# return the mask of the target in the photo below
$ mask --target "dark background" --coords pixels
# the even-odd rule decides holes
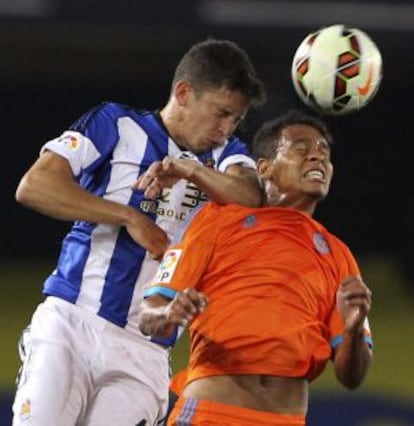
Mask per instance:
[[[210,36],[234,40],[247,50],[268,90],[268,103],[264,108],[250,113],[240,133],[248,141],[260,122],[291,107],[302,107],[290,82],[290,64],[294,51],[307,33],[325,25],[343,23],[365,29],[381,49],[384,63],[384,76],[380,90],[371,104],[357,113],[340,117],[326,117],[337,141],[334,151],[335,175],[330,197],[319,207],[318,218],[343,239],[358,253],[372,252],[392,254],[412,278],[413,228],[411,219],[413,144],[412,118],[414,98],[414,5],[412,1],[341,2],[259,1],[221,1],[70,0],[21,0],[13,2],[2,0],[0,4],[0,67],[1,155],[2,219],[3,239],[0,258],[33,257],[57,253],[60,238],[68,226],[23,209],[14,202],[14,192],[19,179],[37,156],[40,146],[47,140],[58,135],[85,110],[104,100],[113,100],[144,108],[158,108],[167,98],[172,74],[178,60],[191,44]]]

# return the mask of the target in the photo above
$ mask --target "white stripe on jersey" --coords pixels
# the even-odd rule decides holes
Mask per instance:
[[[99,224],[93,231],[91,235],[90,252],[85,265],[82,276],[82,283],[76,304],[92,312],[97,313],[101,306],[100,299],[104,288],[106,272],[108,270],[112,256],[117,240],[119,228],[114,226]]]

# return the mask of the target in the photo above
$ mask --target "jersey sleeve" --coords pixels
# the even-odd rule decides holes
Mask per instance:
[[[204,273],[207,269],[215,242],[218,229],[217,222],[219,216],[215,210],[215,204],[209,202],[202,207],[195,216],[184,233],[182,241],[178,242],[170,247],[164,255],[154,279],[147,288],[144,293],[144,297],[149,297],[155,294],[161,295],[169,299],[173,299],[176,293],[182,291],[187,288],[196,288],[202,278]]]
[[[103,104],[87,112],[81,117],[67,130],[60,136],[45,143],[41,149],[40,153],[47,151],[51,151],[65,158],[69,163],[75,177],[77,177],[83,172],[92,172],[98,168],[112,153],[119,140],[116,111],[113,104]]]
[[[350,276],[359,276],[361,275],[359,267],[354,257],[348,247],[346,246],[338,240],[337,243],[340,248],[341,257],[338,261],[340,269],[339,273],[340,277],[340,282],[344,279]],[[330,344],[333,349],[337,347],[343,340],[344,325],[340,313],[335,304],[335,306],[329,319],[329,329],[331,338],[330,340]],[[368,318],[365,319],[364,326],[364,334],[366,343],[372,348],[373,346],[373,341]]]
[[[237,164],[247,168],[256,169],[256,162],[252,158],[246,145],[246,144],[236,137],[229,138],[229,140],[218,160],[218,170],[224,173],[227,167]]]

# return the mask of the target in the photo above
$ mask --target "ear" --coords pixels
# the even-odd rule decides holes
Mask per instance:
[[[178,104],[181,106],[186,106],[190,94],[192,90],[192,84],[187,81],[182,80],[177,82],[174,88],[174,95],[176,99]]]
[[[270,178],[271,176],[272,164],[270,160],[265,158],[259,158],[257,161],[257,170],[259,175],[261,179],[265,180]]]

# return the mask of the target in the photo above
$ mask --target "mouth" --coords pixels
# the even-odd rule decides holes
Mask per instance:
[[[225,140],[225,138],[215,137],[207,137],[206,140],[207,144],[213,148],[218,148],[216,147],[222,146]]]
[[[213,147],[211,148],[216,148],[222,146],[224,141],[219,141],[211,139],[207,139],[207,142],[208,146]]]
[[[313,182],[318,182],[325,183],[326,181],[326,175],[324,170],[320,169],[311,169],[304,173],[304,175],[305,179],[306,179]]]

